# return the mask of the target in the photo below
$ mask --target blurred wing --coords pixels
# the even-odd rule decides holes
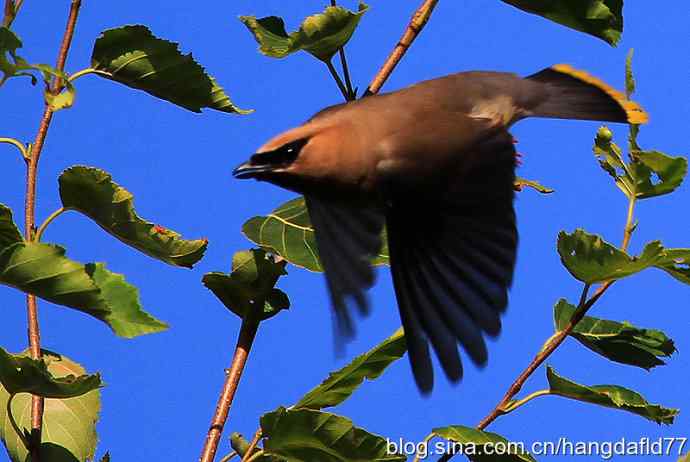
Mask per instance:
[[[507,306],[507,291],[511,283],[516,256],[517,234],[513,207],[515,151],[510,137],[501,135],[477,146],[472,155],[482,155],[482,160],[458,184],[448,188],[445,193],[432,197],[416,195],[396,198],[387,216],[387,223],[391,268],[402,322],[405,330],[412,369],[421,392],[430,392],[433,386],[433,374],[428,345],[429,341],[438,356],[445,373],[451,381],[458,381],[462,375],[462,365],[457,348],[458,341],[476,364],[483,365],[487,359],[487,351],[482,333],[497,335],[501,328],[500,315]]]
[[[368,302],[365,291],[372,286],[375,280],[375,274],[370,261],[380,250],[382,242],[380,238],[385,216],[379,210],[345,205],[307,196],[306,203],[314,230],[320,258],[335,312],[336,332],[340,338],[351,338],[354,334],[354,326],[347,307],[348,301],[352,300],[362,314],[367,314],[369,309]]]

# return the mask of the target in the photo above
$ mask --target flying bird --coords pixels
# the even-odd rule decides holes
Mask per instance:
[[[647,115],[640,106],[593,76],[561,63],[523,79],[512,73],[471,71],[425,81],[391,93],[376,95],[323,109],[303,125],[277,135],[232,172],[237,179],[253,178],[304,194],[334,310],[336,330],[344,339],[354,335],[350,306],[365,314],[369,309],[365,291],[373,285],[376,277],[369,261],[380,252],[384,226],[387,237],[391,271],[414,378],[422,394],[429,394],[434,384],[429,342],[433,348],[449,381],[457,382],[464,372],[458,350],[459,343],[476,365],[485,365],[488,356],[483,334],[496,337],[501,329],[500,315],[505,311],[515,263],[518,239],[513,205],[516,153],[509,129],[516,121],[529,117],[575,119],[639,124],[647,122]]]

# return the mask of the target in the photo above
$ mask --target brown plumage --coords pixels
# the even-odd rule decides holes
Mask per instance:
[[[368,261],[380,251],[382,228],[386,225],[392,276],[414,376],[422,393],[432,390],[433,376],[428,343],[433,347],[449,380],[458,381],[463,373],[457,346],[459,342],[473,361],[481,366],[488,359],[483,334],[496,336],[501,330],[500,315],[507,306],[507,292],[512,280],[517,243],[513,198],[515,152],[508,128],[517,121],[530,116],[642,123],[648,118],[641,108],[604,83],[567,65],[558,65],[523,79],[513,74],[493,72],[466,72],[424,82],[396,92],[369,97],[323,110],[303,125],[280,134],[262,146],[250,160],[235,169],[234,176],[267,181],[305,195],[336,316],[336,326],[341,336],[350,337],[354,332],[348,302],[365,314],[369,310],[365,292],[374,282],[374,273]]]

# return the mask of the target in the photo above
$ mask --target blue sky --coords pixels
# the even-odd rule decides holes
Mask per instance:
[[[57,219],[43,239],[67,246],[69,256],[80,261],[101,261],[139,287],[145,309],[172,326],[167,332],[131,340],[118,339],[102,324],[76,311],[40,303],[43,346],[66,355],[105,377],[99,451],[110,450],[114,460],[193,460],[198,456],[239,328],[239,320],[223,308],[199,281],[206,271],[229,271],[232,253],[252,246],[239,232],[246,218],[268,212],[294,195],[264,183],[233,181],[230,170],[273,134],[301,123],[316,111],[341,99],[324,65],[303,52],[280,61],[263,57],[237,15],[282,15],[291,29],[306,15],[321,11],[324,2],[263,0],[180,2],[122,0],[105,5],[85,0],[67,67],[72,72],[88,66],[92,43],[102,30],[126,24],[146,24],[159,36],[181,43],[223,85],[238,106],[257,110],[250,116],[235,116],[211,111],[195,114],[126,87],[91,76],[78,80],[76,106],[56,114],[40,164],[38,221],[59,207],[56,176],[69,165],[84,164],[104,169],[134,194],[139,214],[191,237],[207,237],[211,242],[206,256],[193,271],[170,267],[123,246],[84,217],[72,212]],[[590,149],[598,123],[528,119],[513,129],[524,162],[518,173],[557,189],[550,197],[525,190],[516,201],[521,238],[516,276],[502,335],[490,344],[490,362],[483,371],[468,365],[461,385],[449,386],[440,372],[432,398],[421,399],[413,383],[406,359],[393,365],[380,380],[364,385],[351,400],[335,409],[362,427],[388,437],[419,441],[434,427],[456,424],[475,425],[496,403],[552,331],[552,306],[561,296],[575,302],[580,286],[561,266],[554,247],[557,232],[581,227],[619,244],[625,219],[626,199],[599,168]],[[629,48],[634,48],[639,100],[652,116],[640,137],[641,146],[675,155],[688,154],[687,123],[689,119],[687,9],[683,2],[626,2],[624,38],[617,48],[493,0],[470,0],[463,2],[441,1],[430,23],[384,88],[390,91],[421,80],[464,70],[486,69],[512,71],[526,75],[558,62],[571,63],[622,89],[624,59]],[[347,360],[334,355],[328,302],[322,276],[292,267],[279,286],[290,295],[293,308],[262,326],[226,428],[252,435],[261,414],[292,403]],[[590,314],[661,330],[675,340],[679,353],[651,372],[609,362],[570,340],[547,361],[560,373],[584,384],[618,384],[637,390],[653,403],[690,410],[688,340],[690,289],[655,269],[616,284]],[[660,427],[634,415],[546,396],[495,422],[489,429],[512,439],[531,442],[557,439],[611,441],[625,438],[689,436],[690,418],[683,411],[673,427]],[[363,90],[398,39],[418,1],[373,2],[347,49],[355,84]],[[640,203],[631,251],[638,252],[647,241],[661,239],[668,247],[690,247],[689,188],[686,183],[672,195]],[[69,2],[27,2],[15,24],[29,62],[54,62]],[[34,137],[42,107],[41,91],[16,78],[0,90],[0,134],[28,141]],[[372,295],[373,314],[359,323],[358,337],[346,350],[349,357],[364,351],[400,326],[389,275],[384,267]],[[3,313],[0,344],[11,352],[26,348],[24,295],[2,286],[0,296]],[[0,201],[22,216],[24,167],[10,147],[0,147]],[[525,392],[545,387],[543,369],[526,384]],[[626,127],[614,127],[619,141],[624,144]]]

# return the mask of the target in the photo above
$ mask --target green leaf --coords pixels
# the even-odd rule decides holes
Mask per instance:
[[[237,252],[233,258],[233,268],[230,275],[218,272],[205,274],[202,281],[221,301],[228,309],[243,319],[250,314],[257,316],[259,320],[266,320],[278,314],[281,310],[288,309],[290,305],[289,299],[285,293],[274,287],[280,277],[288,273],[285,271],[286,261],[277,262],[274,257],[259,249]]]
[[[665,249],[665,259],[656,265],[656,267],[666,272],[679,281],[690,285],[690,249]]]
[[[248,239],[263,248],[279,255],[292,264],[318,273],[323,271],[319,258],[315,236],[303,197],[299,197],[280,206],[266,216],[257,216],[250,219],[243,224],[242,231]],[[385,228],[382,235],[384,244],[378,256],[371,262],[375,265],[388,264],[388,250]]]
[[[31,72],[36,71],[41,73],[45,84],[44,99],[53,111],[71,107],[74,101],[76,91],[74,87],[68,79],[65,73],[47,64],[31,64],[16,54],[16,50],[22,47],[22,42],[11,30],[4,26],[0,28],[0,70],[2,77],[0,80],[0,87],[9,78],[17,76],[27,76],[31,78],[32,84],[36,85],[37,79]],[[54,94],[51,90],[51,80],[58,77],[63,83],[64,89],[58,94]]]
[[[179,50],[177,44],[154,36],[149,29],[141,25],[131,25],[104,31],[95,42],[91,60],[91,67],[98,71],[98,75],[134,88],[142,90],[158,98],[166,100],[194,112],[199,112],[205,107],[228,113],[245,114],[251,112],[237,108],[218,84],[193,58],[191,54],[183,55]]]
[[[580,0],[576,1],[568,0],[501,0],[520,9],[546,18],[557,23],[602,39],[611,45],[615,45],[619,42],[623,29],[623,17],[622,12],[623,0]]]
[[[76,210],[91,218],[107,232],[128,245],[154,258],[172,265],[190,268],[202,258],[208,243],[206,239],[192,240],[184,240],[175,232],[140,218],[136,213],[133,206],[133,195],[113,181],[110,175],[102,170],[83,166],[76,166],[65,170],[59,177],[60,194],[63,206],[68,209]]]
[[[77,397],[62,399],[47,398],[44,402],[44,413],[41,452],[41,460],[53,462],[82,462],[93,459],[97,442],[96,425],[100,408],[100,390],[95,389]],[[81,377],[87,373],[81,366],[68,358],[44,350],[43,355],[49,373],[54,377]],[[7,418],[0,419],[0,435],[12,462],[27,462],[27,451],[12,428]],[[21,429],[31,429],[31,396],[27,394],[19,394],[12,401],[12,413]],[[5,410],[9,396],[6,390],[0,386],[0,409]],[[24,356],[29,355],[25,351]]]
[[[0,253],[8,247],[19,242],[23,242],[23,238],[19,230],[13,220],[11,209],[3,204],[0,204]]]
[[[80,264],[65,257],[65,250],[59,246],[40,243],[19,243],[5,249],[0,255],[0,283],[11,286],[54,303],[74,308],[90,315],[106,323],[117,335],[128,338],[150,333],[158,332],[167,328],[165,324],[157,320],[141,309],[138,290],[124,280],[123,276],[106,270],[103,263]]]
[[[320,409],[337,405],[346,400],[362,384],[365,379],[373,380],[379,377],[389,365],[403,356],[406,350],[404,331],[400,328],[390,337],[364,354],[357,357],[343,368],[330,374],[326,380],[303,396],[293,408],[297,409],[301,408]]]
[[[678,460],[677,462],[690,462],[690,452],[685,455],[686,456],[681,456]]]
[[[635,194],[638,199],[643,199],[667,194],[672,192],[683,182],[688,170],[688,162],[686,158],[682,157],[672,157],[658,151],[636,151],[634,154],[634,160],[630,165],[635,181]]]
[[[535,190],[540,193],[545,194],[549,194],[554,192],[554,189],[545,186],[534,180],[530,180],[516,176],[515,183],[516,188],[520,191],[525,187],[529,187]]]
[[[101,387],[102,383],[99,374],[90,375],[55,377],[49,372],[44,360],[34,360],[26,356],[11,355],[0,347],[0,382],[9,394],[29,393],[48,398],[56,398],[61,399],[79,396]]]
[[[388,462],[403,462],[407,459],[404,455],[389,454],[386,439],[354,426],[351,420],[337,415],[308,409],[291,410],[280,408],[275,411],[261,416],[262,435],[265,439],[264,450],[267,455],[272,455],[286,458],[289,462],[343,462],[347,461]]]
[[[648,370],[654,367],[666,364],[660,358],[669,356],[676,351],[673,341],[662,332],[657,330],[638,328],[627,322],[620,323],[618,322],[585,316],[575,327],[570,335],[576,339],[587,348],[615,362],[640,367]],[[561,298],[554,308],[554,317],[556,328],[559,332],[567,326],[577,308]]]
[[[665,408],[659,405],[649,403],[639,394],[631,390],[615,385],[607,385],[585,386],[571,381],[558,375],[552,368],[547,367],[547,377],[550,387],[550,392],[567,398],[621,410],[636,414],[659,424],[672,424],[676,415],[680,413],[678,409]]]
[[[282,58],[300,50],[305,50],[320,60],[328,62],[337,51],[349,41],[361,18],[368,8],[366,4],[360,2],[358,11],[354,12],[339,6],[331,6],[326,8],[323,13],[308,16],[302,23],[297,31],[287,34],[283,19],[273,16],[258,19],[253,16],[241,16],[240,19],[252,34],[260,46],[260,50],[264,55],[276,58]]]
[[[72,83],[70,82],[66,73],[46,64],[29,64],[24,62],[19,69],[30,70],[37,70],[42,74],[45,85],[44,96],[45,102],[55,111],[71,107],[73,105],[76,94],[76,90]],[[60,93],[54,94],[51,89],[51,80],[54,78],[60,79],[64,88]]]
[[[604,281],[621,279],[641,271],[647,268],[661,264],[668,260],[660,241],[654,241],[647,244],[639,257],[633,257],[604,241],[601,237],[590,234],[581,229],[577,229],[574,233],[570,234],[563,231],[559,233],[557,246],[562,263],[575,278],[583,282],[590,284]]]
[[[453,442],[460,446],[454,449],[456,453],[466,455],[471,461],[482,462],[498,461],[513,462],[537,462],[534,458],[526,452],[520,450],[519,444],[511,443],[503,437],[497,434],[459,425],[435,428],[432,431],[435,435]],[[482,455],[486,452],[499,451],[499,448],[501,453],[506,452],[505,454],[497,455]],[[488,444],[490,451],[483,451]]]
[[[8,28],[3,26],[0,29],[0,72],[2,72],[2,79],[0,79],[0,86],[9,78],[15,75],[17,71],[16,62],[16,50],[22,47],[22,43],[18,36]],[[15,62],[10,62],[10,59]]]

